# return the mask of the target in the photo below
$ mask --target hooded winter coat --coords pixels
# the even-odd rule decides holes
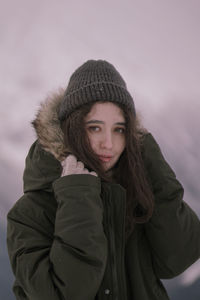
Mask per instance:
[[[198,259],[200,255],[200,221],[193,211],[183,200],[183,188],[177,179],[173,171],[165,160],[156,141],[150,133],[144,133],[141,151],[147,175],[152,187],[155,199],[155,208],[151,218],[146,224],[136,224],[133,232],[125,244],[125,226],[126,192],[120,184],[103,182],[100,178],[87,174],[61,176],[62,167],[59,161],[63,160],[65,149],[63,143],[63,137],[57,117],[57,113],[62,94],[53,97],[42,105],[36,119],[35,124],[38,138],[31,147],[26,160],[26,167],[24,173],[24,194],[8,213],[7,244],[12,268],[16,278],[13,289],[17,300],[112,300],[165,300],[169,299],[160,279],[172,278],[182,272]]]

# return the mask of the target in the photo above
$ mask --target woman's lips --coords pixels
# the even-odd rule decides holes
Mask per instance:
[[[109,162],[112,158],[112,156],[110,156],[98,155],[99,159],[103,162]]]

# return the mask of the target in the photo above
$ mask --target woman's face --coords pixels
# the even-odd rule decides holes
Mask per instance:
[[[90,111],[86,116],[85,121],[86,126],[86,130],[91,146],[93,150],[98,156],[100,160],[105,171],[107,171],[115,165],[125,148],[125,119],[122,110],[116,105],[110,102],[106,102],[102,103],[95,103],[92,107]]]

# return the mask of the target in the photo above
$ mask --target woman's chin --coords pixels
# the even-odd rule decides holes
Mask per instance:
[[[111,168],[112,170],[112,165],[108,163],[103,163],[102,166],[103,164],[103,168],[105,172],[108,172]]]

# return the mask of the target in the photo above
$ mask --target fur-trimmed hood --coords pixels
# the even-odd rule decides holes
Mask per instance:
[[[54,155],[54,157],[60,161],[64,160],[66,156],[67,149],[64,145],[64,138],[63,134],[58,117],[58,113],[60,104],[63,99],[64,93],[64,89],[60,89],[57,93],[54,93],[47,97],[47,99],[43,102],[42,102],[39,110],[34,121],[32,123],[37,135],[39,142],[44,150]]]
[[[40,144],[44,150],[53,154],[55,158],[60,161],[63,161],[69,151],[66,148],[64,144],[64,138],[63,134],[58,117],[58,113],[60,104],[63,99],[64,93],[64,89],[59,89],[59,91],[48,96],[46,100],[42,102],[38,112],[35,119],[32,123],[34,127]],[[142,135],[148,131],[146,129],[141,127],[138,116],[137,114],[136,116],[138,127],[138,136],[144,136]]]
[[[64,144],[64,137],[60,122],[58,118],[58,113],[61,101],[63,100],[64,93],[64,89],[61,89],[57,92],[49,95],[45,101],[41,103],[40,107],[36,115],[35,119],[32,123],[37,135],[37,140],[33,144],[30,149],[26,159],[26,166],[24,172],[24,192],[30,191],[41,190],[52,191],[52,184],[56,179],[60,177],[62,170],[62,162],[70,151]],[[141,127],[138,119],[138,115],[136,115],[138,132],[138,137],[140,138],[140,142],[142,142],[142,138],[147,131]]]

